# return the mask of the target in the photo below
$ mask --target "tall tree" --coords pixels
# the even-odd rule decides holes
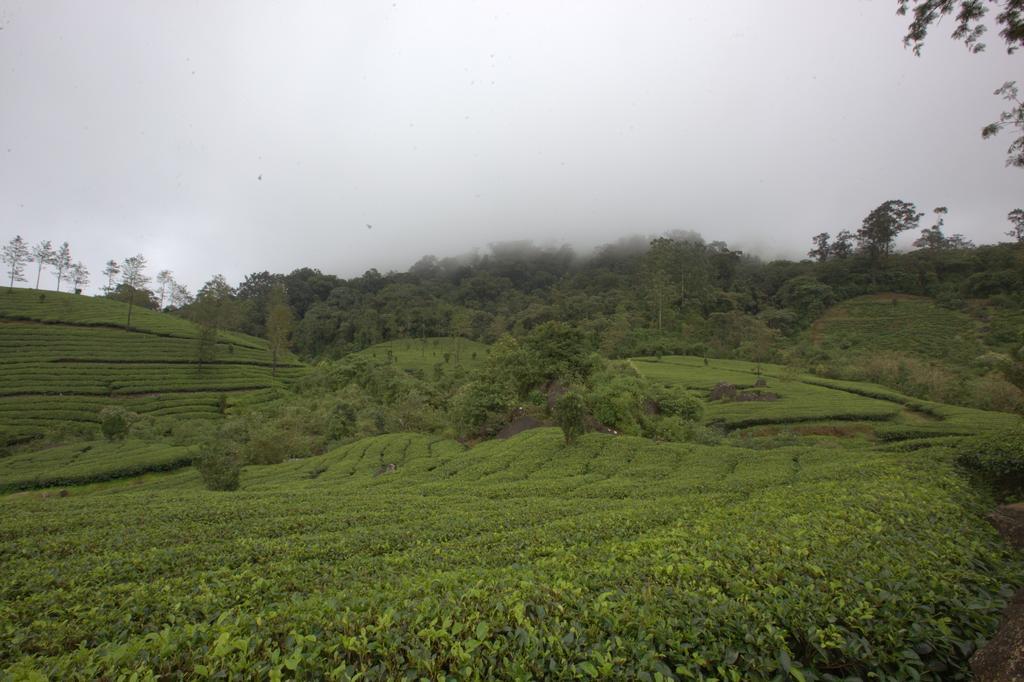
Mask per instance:
[[[44,240],[35,245],[31,250],[31,260],[37,263],[37,271],[36,290],[38,290],[40,285],[41,273],[44,265],[52,265],[56,256],[56,253],[53,248],[52,243],[48,240]]]
[[[659,331],[663,330],[665,304],[672,288],[674,251],[675,253],[675,242],[671,239],[662,237],[653,240],[643,262],[643,278],[654,305],[655,320]]]
[[[122,274],[121,283],[128,291],[129,297],[128,303],[129,303],[127,324],[127,328],[131,329],[131,320],[133,307],[137,291],[149,283],[150,279],[144,272],[147,265],[145,257],[141,254],[126,258],[121,264],[120,269]]]
[[[180,309],[192,303],[194,298],[189,291],[187,286],[172,281],[170,289],[170,304],[174,307]]]
[[[916,228],[923,213],[918,213],[913,203],[896,200],[889,200],[875,208],[863,221],[862,226],[857,232],[857,239],[862,250],[866,252],[876,267],[890,254],[893,242],[898,234],[907,230]]]
[[[1012,210],[1008,213],[1007,218],[1011,224],[1011,229],[1005,234],[1015,239],[1016,243],[1024,243],[1024,209],[1017,208]]]
[[[830,253],[833,258],[845,259],[852,255],[853,251],[853,245],[854,237],[853,233],[848,230],[842,230],[834,238],[830,249]]]
[[[814,247],[808,252],[808,256],[820,262],[826,261],[830,254],[831,250],[829,241],[831,237],[826,231],[813,236],[812,241]]]
[[[76,293],[80,293],[89,282],[89,276],[90,274],[86,266],[80,261],[71,266],[69,274],[72,281]]]
[[[108,295],[112,294],[116,288],[115,280],[120,273],[120,264],[113,260],[108,260],[102,273],[107,279],[107,284],[104,288],[104,292]]]
[[[279,358],[288,348],[290,335],[293,323],[293,318],[291,310],[287,304],[283,284],[277,283],[272,287],[268,301],[268,308],[266,314],[266,335],[272,355],[272,376],[275,376]]]
[[[937,250],[949,248],[952,245],[943,233],[942,228],[944,224],[944,217],[948,212],[947,207],[938,207],[933,210],[936,215],[936,220],[935,224],[928,228],[923,229],[919,238],[913,242],[913,246],[930,250]]]
[[[50,262],[53,274],[57,276],[57,291],[60,291],[60,287],[63,276],[67,273],[71,266],[71,257],[68,242],[64,241],[57,250],[53,258]]]
[[[987,30],[984,22],[993,4],[1000,10],[995,19],[1008,54],[1012,54],[1024,44],[1024,0],[897,0],[897,13],[902,16],[911,14],[913,19],[904,38],[904,44],[912,48],[916,55],[920,55],[929,29],[946,16],[955,15],[955,27],[951,35],[952,39],[963,42],[972,53],[981,53],[986,47],[982,39]],[[1024,167],[1024,103],[1019,96],[1015,82],[1009,81],[996,90],[994,94],[1001,96],[1009,103],[1010,108],[1001,114],[999,120],[982,128],[982,138],[989,138],[1008,127],[1016,128],[1017,136],[1008,149],[1006,162],[1008,166]]]
[[[166,269],[158,272],[156,277],[156,281],[159,286],[158,292],[159,296],[159,308],[162,310],[164,306],[164,300],[170,286],[172,286],[174,282],[171,271]]]
[[[9,289],[13,292],[13,286],[15,281],[26,281],[24,274],[25,264],[29,261],[30,257],[29,249],[26,243],[20,235],[18,235],[5,245],[0,252],[0,261],[7,265],[10,278]]]
[[[204,364],[214,360],[216,353],[216,343],[219,331],[229,323],[233,291],[222,275],[216,275],[201,288],[190,311],[192,319],[200,327],[197,342],[197,364],[200,372]]]

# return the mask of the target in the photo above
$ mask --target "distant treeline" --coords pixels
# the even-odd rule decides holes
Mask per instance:
[[[305,358],[335,357],[387,340],[406,337],[460,336],[491,343],[506,332],[520,335],[551,319],[570,323],[584,332],[593,348],[613,357],[664,352],[710,353],[758,360],[778,342],[801,331],[831,304],[866,293],[893,292],[930,296],[951,307],[962,306],[964,299],[1001,297],[1018,300],[1024,291],[1024,252],[1019,243],[979,246],[921,248],[907,253],[883,253],[860,247],[842,255],[802,261],[762,260],[718,242],[707,243],[690,233],[648,240],[637,238],[602,247],[586,257],[568,247],[544,248],[527,243],[497,244],[487,254],[450,258],[424,257],[406,272],[381,273],[373,269],[347,280],[304,267],[288,274],[252,273],[233,292],[238,307],[232,327],[258,337],[265,335],[265,301],[275,284],[282,284],[296,321],[292,339],[293,349]]]

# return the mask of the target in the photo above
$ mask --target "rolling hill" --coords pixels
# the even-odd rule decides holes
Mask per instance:
[[[196,361],[198,328],[184,319],[144,309],[134,309],[131,329],[127,328],[127,305],[113,300],[62,293],[19,289],[0,291],[0,431],[10,440],[62,423],[94,424],[102,407],[118,405],[138,413],[158,416],[213,417],[220,413],[225,395],[227,411],[237,405],[267,400],[274,396],[274,389],[302,375],[305,368],[289,355],[272,377],[271,356],[265,341],[238,333],[223,332],[218,335],[215,359],[199,368]]]

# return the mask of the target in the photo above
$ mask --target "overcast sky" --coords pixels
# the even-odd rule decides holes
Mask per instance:
[[[1024,77],[1024,56],[1008,56],[993,31],[986,54],[974,55],[948,38],[951,22],[938,27],[919,59],[901,45],[907,19],[895,16],[896,0],[750,0],[745,2],[609,1],[185,2],[0,0],[0,239],[70,241],[73,255],[91,268],[95,290],[104,262],[142,252],[155,270],[168,267],[193,289],[218,271],[235,283],[252,271],[313,267],[347,277],[370,269],[404,269],[424,254],[454,255],[498,241],[521,240],[589,247],[630,234],[690,229],[764,255],[802,256],[816,232],[855,228],[872,208],[891,197],[912,201],[922,210],[948,205],[947,233],[961,232],[980,243],[1001,240],[1007,211],[1024,204],[1024,171],[1003,166],[1009,135],[982,142],[979,131],[1003,109],[992,91],[1006,80]]]

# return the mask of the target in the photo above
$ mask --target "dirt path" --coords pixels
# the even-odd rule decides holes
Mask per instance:
[[[1024,588],[1017,591],[1004,611],[1002,621],[996,633],[990,641],[971,658],[970,665],[978,682],[1011,682],[1024,680]],[[1020,550],[1024,550],[1024,503],[998,507],[988,518],[1007,541]]]

